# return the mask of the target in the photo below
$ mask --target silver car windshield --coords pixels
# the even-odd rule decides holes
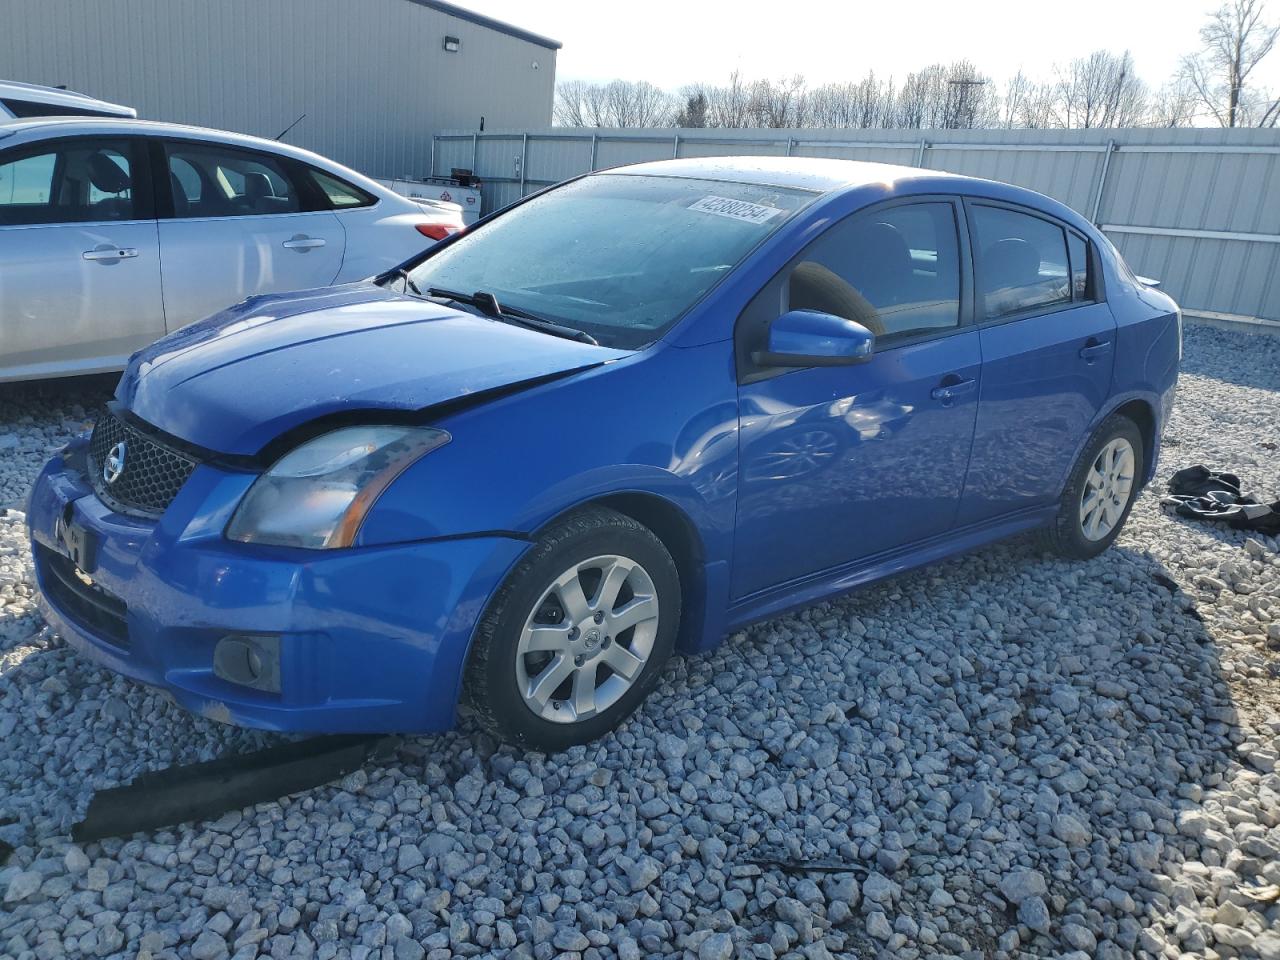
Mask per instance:
[[[438,288],[470,294],[479,290],[493,295],[500,304],[583,331],[605,345],[633,349],[654,341],[770,233],[818,195],[809,191],[724,181],[604,173],[577,180],[533,199],[453,242],[409,272],[410,279],[420,291]]]

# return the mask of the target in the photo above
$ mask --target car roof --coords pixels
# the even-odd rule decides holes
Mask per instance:
[[[955,177],[939,171],[882,163],[808,157],[745,156],[676,159],[641,163],[600,172],[620,174],[714,179],[767,186],[799,188],[823,193],[872,184],[888,184],[907,179]]]
[[[310,152],[280,142],[229,131],[184,124],[127,118],[101,117],[58,116],[54,117],[36,117],[0,122],[0,135],[15,135],[33,132],[46,132],[52,135],[141,135],[214,140],[227,143],[311,156]]]
[[[886,199],[904,192],[919,194],[937,192],[1020,204],[1062,220],[1092,236],[1095,229],[1078,213],[1056,199],[1023,187],[1005,182],[950,173],[938,170],[881,163],[809,157],[748,156],[701,157],[648,162],[603,170],[596,173],[659,176],[714,180],[809,190],[826,196],[863,188]]]
[[[381,196],[398,196],[367,176],[310,151],[280,142],[233,132],[182,124],[146,120],[91,117],[43,117],[0,122],[0,146],[6,145],[6,139],[20,138],[25,141],[42,139],[46,136],[68,136],[87,135],[120,136],[125,135],[166,137],[201,140],[266,151],[292,157],[333,173]]]
[[[136,109],[95,98],[85,94],[59,87],[53,87],[16,81],[0,80],[0,99],[10,99],[80,110],[92,110],[129,118],[136,117]]]

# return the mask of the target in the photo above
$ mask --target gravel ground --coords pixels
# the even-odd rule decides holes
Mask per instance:
[[[265,745],[272,738],[203,721],[73,655],[32,610],[30,564],[19,513],[0,518],[0,824],[0,834],[18,847],[0,873],[0,953],[8,956],[379,957],[394,960],[490,955],[622,958],[681,953],[698,958],[867,956],[1058,957],[1280,957],[1280,542],[1168,518],[1148,490],[1115,548],[1091,563],[1067,565],[1015,540],[759,626],[732,637],[713,655],[673,662],[660,689],[621,733],[553,758],[499,749],[473,729],[405,742],[394,761],[297,797],[146,836],[75,847],[65,837],[94,791],[152,768]],[[1280,340],[1191,326],[1183,381],[1159,477],[1199,461],[1241,474],[1249,491],[1280,497]],[[41,462],[103,397],[100,386],[74,392],[0,394],[0,504],[18,500]]]

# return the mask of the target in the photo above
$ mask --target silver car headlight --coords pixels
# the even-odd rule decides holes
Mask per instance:
[[[310,440],[282,457],[253,483],[232,518],[225,535],[237,541],[317,549],[351,546],[368,510],[387,486],[413,461],[451,440],[447,431],[426,427],[383,425],[342,428]]]

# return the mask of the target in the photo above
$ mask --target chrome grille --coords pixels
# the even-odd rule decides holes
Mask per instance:
[[[103,413],[93,429],[89,447],[89,479],[100,499],[117,511],[152,518],[160,516],[172,501],[197,465],[197,461],[160,442],[108,410]],[[122,442],[124,446],[123,467],[110,483],[104,475],[104,467],[112,453]]]

